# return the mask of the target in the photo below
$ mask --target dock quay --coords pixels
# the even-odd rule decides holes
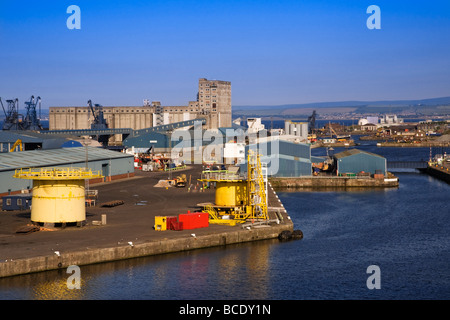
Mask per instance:
[[[435,147],[450,147],[450,142],[446,141],[447,142],[439,141],[428,141],[424,142],[378,142],[377,145],[379,147],[389,147],[406,148],[410,147],[414,148]]]
[[[355,141],[346,142],[342,142],[326,143],[320,141],[310,145],[312,149],[317,148],[325,148],[334,147],[336,148],[341,147],[345,147],[345,148],[357,146],[360,144],[353,142]]]
[[[348,188],[374,188],[399,187],[399,179],[394,176],[388,176],[387,178],[377,179],[368,177],[368,178],[343,177],[339,176],[313,176],[311,177],[294,177],[270,178],[271,185],[276,189],[283,188],[325,188],[329,187]]]
[[[214,188],[204,189],[196,181],[201,175],[201,166],[192,165],[181,170],[192,182],[193,188],[155,187],[161,179],[167,179],[169,173],[163,171],[151,172],[136,171],[134,177],[90,185],[89,189],[98,191],[98,201],[96,206],[86,207],[86,223],[82,226],[41,226],[37,232],[17,233],[18,230],[30,225],[30,211],[0,211],[0,277],[6,277],[60,269],[64,270],[73,265],[80,266],[197,249],[269,239],[276,239],[284,231],[293,231],[294,225],[272,187],[268,187],[268,202],[269,220],[265,223],[248,222],[234,226],[211,224],[207,227],[193,230],[168,231],[156,231],[154,225],[156,216],[173,216],[198,209],[198,204],[214,201]],[[122,205],[112,206],[101,206],[119,200]]]
[[[448,183],[450,183],[450,167],[449,165],[445,165],[433,164],[435,165],[430,165],[425,169],[423,171],[428,174],[439,179]]]

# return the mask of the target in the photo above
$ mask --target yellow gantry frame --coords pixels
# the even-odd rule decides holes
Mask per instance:
[[[223,219],[219,216],[221,215],[211,204],[204,207],[205,212],[208,212],[210,217],[210,223],[234,225],[237,223],[242,223],[248,220],[268,220],[268,212],[266,192],[266,187],[262,170],[260,155],[249,149],[247,163],[247,204],[243,206],[237,206],[232,209],[234,217],[234,219]],[[201,179],[204,181],[232,181],[224,177],[225,180],[216,177],[212,179]]]
[[[16,151],[14,150],[18,147],[16,146],[19,146],[20,151],[23,151],[22,140],[20,139],[18,139],[13,145],[10,149],[9,151],[10,153]]]
[[[247,169],[248,199],[248,203],[245,214],[240,214],[238,218],[243,219],[260,219],[264,220],[268,219],[268,213],[266,194],[266,189],[265,184],[260,157],[260,155],[256,153],[249,149],[247,163],[248,168]]]
[[[83,168],[29,168],[27,169],[19,169],[15,171],[14,178],[34,180],[82,180],[99,178],[103,177],[100,171],[93,171],[90,169],[86,170]]]

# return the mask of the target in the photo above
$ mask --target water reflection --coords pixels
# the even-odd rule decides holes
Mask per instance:
[[[23,300],[56,300],[111,299],[209,299],[213,296],[219,299],[234,299],[243,295],[250,299],[265,299],[269,297],[270,287],[270,263],[272,251],[279,240],[263,240],[257,242],[168,254],[86,266],[81,266],[81,289],[68,289],[67,280],[71,274],[67,274],[65,269],[0,279],[0,299]],[[211,296],[210,290],[215,290]]]
[[[397,189],[397,187],[385,188],[358,187],[302,187],[297,188],[281,187],[277,187],[275,190],[279,196],[278,192],[279,193],[296,193],[301,192],[301,193],[305,192],[314,193],[338,192],[359,193],[384,193],[392,191]]]

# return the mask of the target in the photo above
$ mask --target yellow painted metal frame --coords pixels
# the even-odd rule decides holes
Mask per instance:
[[[239,223],[243,223],[245,221],[240,221],[233,219],[227,219],[219,218],[219,214],[214,208],[212,205],[206,205],[204,209],[205,212],[209,213],[209,223],[212,224],[216,224],[234,226]]]
[[[240,219],[257,219],[268,220],[268,213],[265,184],[263,175],[261,162],[260,155],[256,153],[252,150],[249,150],[248,153],[247,166],[248,166],[247,170],[248,196],[248,204],[245,213],[240,214],[234,217]]]
[[[17,146],[19,146],[19,150],[22,151],[23,151],[22,139],[18,139],[13,145],[10,149],[9,151],[10,153],[15,151],[15,148],[16,150]]]
[[[249,219],[254,220],[269,220],[268,212],[265,181],[262,170],[260,155],[249,149],[247,163],[247,204],[243,206],[237,206],[223,210],[217,210],[211,205],[204,206],[204,211],[210,213],[210,224],[221,224],[234,225],[237,223],[242,223]],[[210,175],[206,178],[202,178],[201,181],[219,182],[240,182],[245,180],[234,175],[220,174],[216,175]],[[235,219],[222,219],[222,215],[233,215]]]
[[[33,180],[82,180],[99,178],[103,177],[100,171],[93,171],[90,169],[87,170],[83,168],[33,168],[23,169],[23,168],[15,171],[14,178]]]

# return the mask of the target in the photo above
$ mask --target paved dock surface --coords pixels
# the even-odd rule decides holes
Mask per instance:
[[[241,225],[234,226],[212,225],[206,228],[192,230],[172,231],[154,231],[155,216],[174,216],[196,210],[199,203],[214,202],[215,194],[215,189],[198,190],[201,185],[196,183],[201,174],[201,166],[191,166],[184,170],[171,172],[173,177],[184,173],[194,187],[189,191],[188,186],[184,188],[160,188],[154,186],[162,179],[166,179],[170,176],[168,172],[148,172],[136,171],[136,177],[93,185],[88,188],[98,190],[99,198],[95,207],[87,207],[86,212],[86,225],[82,227],[71,226],[24,234],[15,233],[18,229],[30,223],[30,211],[16,212],[0,211],[0,264],[8,261],[20,259],[27,259],[35,257],[50,257],[56,254],[78,253],[98,249],[127,247],[129,241],[136,245],[159,241],[190,237],[195,232],[196,236],[219,234],[243,229]],[[289,225],[290,221],[285,211],[273,190],[269,187],[269,206],[272,210],[270,218],[277,218],[272,211],[278,209],[282,213],[284,222]],[[99,205],[115,200],[123,200],[125,204],[110,208],[104,208]],[[102,221],[102,214],[106,214],[106,225],[94,225],[95,221]]]

